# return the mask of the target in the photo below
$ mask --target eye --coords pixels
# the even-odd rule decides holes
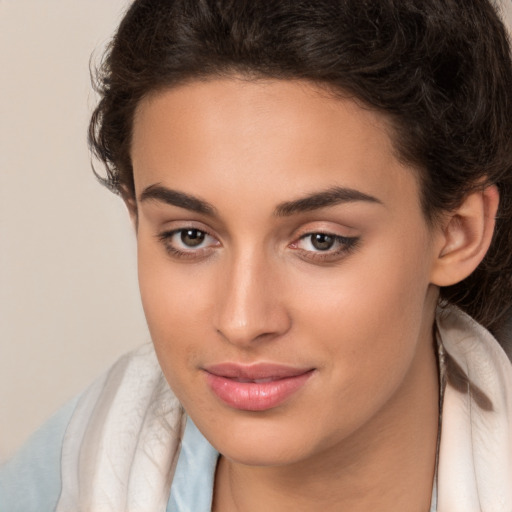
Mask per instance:
[[[202,244],[205,240],[207,236],[206,233],[197,229],[184,229],[179,232],[180,236],[179,237],[181,243],[185,246],[189,248],[196,248]]]
[[[310,245],[315,249],[321,251],[326,251],[332,249],[336,242],[336,237],[332,235],[321,233],[316,233],[309,235],[304,240],[308,240]]]
[[[161,233],[158,237],[163,243],[168,253],[173,256],[180,258],[195,258],[205,256],[211,251],[209,250],[221,244],[216,239],[205,231],[195,228],[182,228]]]
[[[300,252],[302,257],[319,261],[334,261],[340,259],[346,255],[358,245],[359,238],[355,237],[346,237],[329,233],[317,232],[313,233],[308,233],[302,236],[290,246]]]

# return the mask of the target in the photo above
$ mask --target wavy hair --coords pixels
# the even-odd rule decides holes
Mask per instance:
[[[344,95],[349,94],[367,106],[380,112],[391,122],[394,147],[401,160],[416,169],[420,177],[422,206],[427,221],[434,222],[440,212],[454,210],[475,187],[497,184],[500,192],[500,203],[494,239],[486,257],[473,274],[458,284],[440,289],[441,300],[457,305],[491,330],[497,329],[505,312],[512,304],[512,70],[508,37],[495,6],[487,0],[244,0],[136,0],[127,11],[95,75],[95,84],[101,98],[90,122],[89,138],[92,151],[105,164],[106,174],[99,178],[106,186],[128,198],[135,195],[130,150],[134,112],[141,99],[150,93],[190,81],[240,74],[253,78],[299,79],[312,81]]]

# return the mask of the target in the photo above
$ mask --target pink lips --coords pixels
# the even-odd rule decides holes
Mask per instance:
[[[313,369],[309,368],[305,369],[265,363],[248,366],[231,363],[224,363],[205,367],[207,382],[210,388],[224,403],[236,409],[251,411],[262,411],[270,409],[281,404],[304,385],[313,373]]]

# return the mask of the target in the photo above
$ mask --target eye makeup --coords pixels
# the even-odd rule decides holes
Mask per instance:
[[[359,237],[347,237],[324,231],[312,231],[302,235],[295,241],[287,246],[295,252],[304,260],[321,263],[328,263],[335,262],[345,257],[358,247]],[[166,251],[172,258],[186,260],[203,260],[213,253],[221,244],[214,235],[205,230],[192,226],[188,226],[162,232],[156,237],[163,244]]]
[[[323,262],[328,263],[335,262],[345,257],[357,248],[360,240],[359,237],[347,237],[322,231],[316,232],[317,231],[304,234],[296,241],[289,246],[294,250],[296,250],[303,259],[321,263]]]

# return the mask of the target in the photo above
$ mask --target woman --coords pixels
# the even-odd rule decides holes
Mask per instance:
[[[140,284],[143,304],[154,345],[127,356],[58,416],[19,458],[4,469],[3,492],[11,501],[16,486],[23,489],[24,510],[29,509],[26,488],[32,489],[39,510],[165,510],[194,511],[305,510],[510,511],[512,507],[512,371],[506,355],[489,332],[499,332],[512,299],[512,140],[512,68],[505,30],[490,2],[400,1],[154,1],[135,1],[120,25],[97,81],[102,98],[90,124],[91,148],[108,167],[103,182],[125,199],[137,233]],[[43,470],[48,483],[35,485]]]

